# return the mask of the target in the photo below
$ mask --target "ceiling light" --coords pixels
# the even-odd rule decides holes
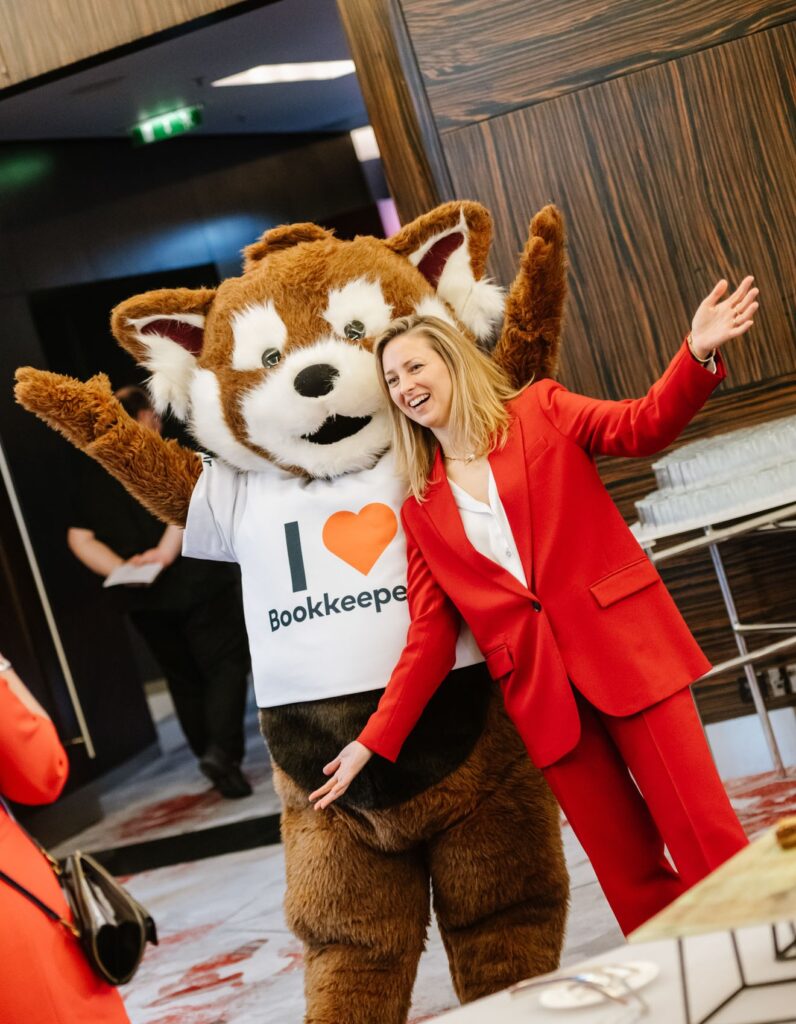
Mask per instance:
[[[334,79],[355,73],[354,61],[349,60],[297,63],[289,64],[260,65],[247,70],[212,82],[212,86],[237,86]]]

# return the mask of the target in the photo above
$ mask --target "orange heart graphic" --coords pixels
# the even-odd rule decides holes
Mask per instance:
[[[390,507],[380,503],[371,503],[362,508],[360,512],[340,511],[329,517],[323,528],[322,539],[328,550],[364,575],[368,574],[397,533],[398,525],[395,514]]]

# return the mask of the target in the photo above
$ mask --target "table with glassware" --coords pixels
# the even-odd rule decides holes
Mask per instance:
[[[754,664],[796,648],[796,622],[740,623],[730,584],[719,549],[721,543],[753,533],[773,535],[796,530],[796,416],[791,416],[692,442],[669,453],[653,464],[658,489],[636,502],[639,519],[631,528],[655,565],[707,547],[738,648],[738,656],[718,664],[702,679],[707,679],[735,669],[743,669],[775,770],[781,776],[787,774],[754,669]],[[746,638],[757,633],[783,637],[750,651]],[[661,548],[660,541],[698,530],[703,535]]]

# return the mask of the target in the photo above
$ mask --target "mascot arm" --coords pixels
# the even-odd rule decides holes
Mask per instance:
[[[532,220],[519,271],[509,291],[503,329],[494,349],[494,360],[505,370],[514,386],[520,388],[533,381],[552,376],[557,368],[564,300],[566,296],[566,279],[567,267],[563,218],[555,206],[549,205],[538,212]]]
[[[17,371],[16,398],[19,403],[65,437],[71,443],[94,459],[113,476],[146,508],[165,523],[184,527],[193,488],[201,472],[201,459],[196,453],[171,440],[165,440],[158,433],[139,424],[128,415],[113,394],[107,376],[100,374],[83,383],[69,377],[25,367]]]

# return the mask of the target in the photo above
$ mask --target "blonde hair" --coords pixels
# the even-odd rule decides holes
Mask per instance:
[[[422,334],[447,367],[452,383],[452,397],[449,427],[452,442],[457,450],[482,456],[505,445],[509,421],[505,403],[517,394],[503,371],[459,329],[437,316],[409,315],[393,321],[374,343],[379,381],[388,402],[393,445],[399,470],[408,481],[410,490],[415,499],[422,502],[439,444],[433,432],[410,419],[394,404],[383,370],[383,353],[390,341],[399,336],[411,333]]]

